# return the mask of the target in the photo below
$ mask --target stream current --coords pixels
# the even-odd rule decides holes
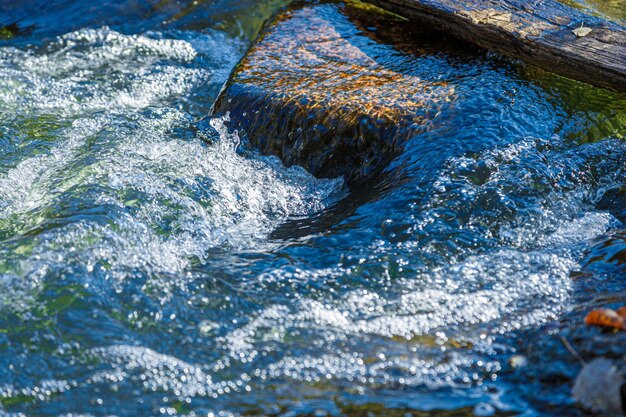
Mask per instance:
[[[436,115],[437,126],[408,141],[402,154],[366,186],[348,188],[340,178],[317,179],[304,170],[248,149],[225,115],[207,116],[224,82],[277,2],[106,2],[95,7],[88,1],[0,3],[0,23],[20,28],[0,44],[0,416],[300,415],[397,416],[572,415],[582,414],[569,397],[569,386],[579,367],[555,334],[580,325],[586,307],[626,300],[625,238],[626,97],[575,83],[476,49],[458,57],[444,52],[418,58],[455,88],[455,102]],[[513,369],[508,362],[516,354],[529,355],[528,371]],[[531,355],[527,340],[534,340],[542,355]]]

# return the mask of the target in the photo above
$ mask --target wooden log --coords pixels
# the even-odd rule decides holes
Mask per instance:
[[[626,93],[626,28],[619,24],[584,13],[553,0],[366,0],[418,23],[436,27],[445,33],[513,58],[517,58],[557,74],[601,87]],[[583,25],[592,30],[580,38],[573,31]]]

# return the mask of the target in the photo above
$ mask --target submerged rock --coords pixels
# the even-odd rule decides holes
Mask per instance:
[[[624,408],[622,404],[622,388],[624,384],[624,378],[612,361],[605,358],[597,358],[585,365],[577,377],[573,390],[573,397],[584,407],[594,412],[610,416],[614,416],[623,415]]]
[[[404,141],[429,128],[443,106],[452,101],[454,89],[438,79],[439,74],[428,74],[420,66],[416,57],[441,49],[446,49],[439,38],[420,34],[419,43],[414,25],[371,6],[353,2],[343,4],[301,3],[278,14],[265,28],[260,37],[237,67],[215,105],[214,112],[229,113],[231,120],[248,134],[250,142],[264,153],[277,155],[288,165],[302,165],[316,176],[325,177],[344,176],[349,183],[362,181],[379,171],[401,150]]]

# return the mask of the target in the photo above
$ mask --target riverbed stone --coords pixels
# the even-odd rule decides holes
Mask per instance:
[[[353,2],[336,4],[304,2],[282,10],[265,27],[260,36],[236,68],[213,108],[215,114],[229,114],[233,126],[246,134],[250,143],[264,154],[278,155],[286,165],[301,165],[318,177],[344,177],[349,184],[365,181],[385,168],[391,159],[401,151],[405,141],[432,127],[442,109],[454,101],[454,88],[434,74],[427,73],[419,67],[419,57],[449,47],[438,34],[419,33],[420,29],[400,18],[369,5]]]

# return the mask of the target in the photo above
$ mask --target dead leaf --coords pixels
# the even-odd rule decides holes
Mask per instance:
[[[611,309],[605,308],[593,310],[589,312],[585,319],[585,324],[599,326],[619,330],[626,330],[626,319],[615,311]]]
[[[593,31],[592,30],[592,29],[588,27],[580,26],[582,27],[577,28],[572,31],[577,37],[582,37],[586,36]]]

